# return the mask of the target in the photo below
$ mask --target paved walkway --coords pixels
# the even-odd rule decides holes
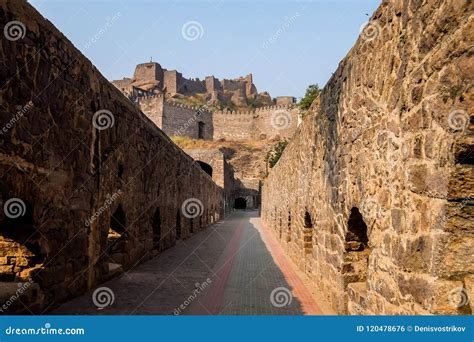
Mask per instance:
[[[304,276],[297,271],[293,263],[288,259],[271,233],[261,223],[257,211],[236,211],[231,216],[184,241],[179,241],[174,247],[163,252],[155,258],[136,267],[117,278],[99,286],[108,288],[113,292],[114,300],[112,305],[99,309],[92,302],[93,290],[64,304],[49,314],[101,314],[210,315],[287,315],[322,314],[305,284]]]

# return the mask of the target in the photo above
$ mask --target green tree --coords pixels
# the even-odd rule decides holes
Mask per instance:
[[[309,109],[311,105],[315,98],[316,98],[320,95],[321,91],[317,83],[312,85],[309,85],[307,89],[304,97],[300,100],[299,104],[298,104],[301,109],[305,110]]]

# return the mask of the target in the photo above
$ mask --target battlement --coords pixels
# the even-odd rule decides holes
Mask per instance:
[[[177,102],[167,101],[169,102],[165,102],[165,105],[174,107],[179,108],[186,109],[190,110],[203,112],[207,113],[212,114],[212,111],[204,107],[185,105],[187,104],[175,103]]]
[[[214,115],[253,115],[265,112],[280,110],[291,110],[297,107],[295,106],[297,105],[274,105],[272,106],[266,106],[257,108],[253,110],[245,111],[239,111],[241,110],[233,111],[229,110],[219,111],[213,111]]]

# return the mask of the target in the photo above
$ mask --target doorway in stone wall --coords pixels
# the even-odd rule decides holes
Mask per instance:
[[[353,207],[350,212],[347,224],[347,230],[345,240],[344,267],[342,271],[343,278],[345,281],[346,285],[351,285],[352,290],[365,291],[369,258],[370,254],[369,241],[367,227],[362,215],[357,207]]]
[[[182,239],[181,238],[181,215],[179,209],[176,214],[176,240]]]
[[[304,216],[303,243],[304,252],[305,256],[310,255],[312,254],[313,248],[313,240],[312,242],[313,234],[313,220],[310,213],[307,211],[305,211]]]
[[[205,126],[204,122],[200,121],[198,123],[198,139],[204,139],[204,132]]]
[[[291,211],[288,211],[287,228],[287,239],[286,237],[287,242],[290,242],[291,240],[291,223],[292,225],[291,220],[292,220],[291,217]]]
[[[152,224],[153,240],[153,247],[154,249],[158,249],[160,248],[161,234],[161,219],[160,210],[158,207],[155,211],[153,218]]]
[[[246,199],[242,197],[239,197],[235,199],[234,206],[235,209],[246,209],[247,207],[247,201]]]
[[[0,223],[0,243],[2,247],[0,256],[2,260],[0,264],[0,282],[12,282],[28,279],[28,269],[39,266],[44,262],[45,256],[41,251],[40,238],[34,218],[33,211],[33,206],[29,203],[19,199],[14,198],[5,202],[3,210],[5,215],[3,220]],[[2,292],[0,287],[0,294]]]
[[[121,205],[119,205],[112,215],[110,219],[109,228],[107,238],[107,249],[106,253],[112,260],[114,264],[123,265],[125,262],[127,257],[126,250],[127,237],[127,233],[126,229],[127,225],[126,213]],[[117,265],[109,265],[109,269],[114,267]]]

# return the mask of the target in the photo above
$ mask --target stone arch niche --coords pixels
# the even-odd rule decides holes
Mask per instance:
[[[291,212],[289,209],[288,213],[287,224],[287,242],[290,242],[291,240],[291,223],[292,225],[291,220],[292,220],[291,216]]]
[[[362,215],[357,207],[350,208],[351,209],[347,223],[347,229],[345,237],[345,243],[344,262],[342,270],[342,274],[346,293],[349,292],[351,297],[358,298],[359,305],[362,306],[365,301],[367,288],[366,287],[366,283],[368,268],[368,264],[370,253],[368,233],[368,227],[364,220]]]
[[[243,197],[239,197],[235,199],[234,206],[235,209],[246,209],[247,207],[247,200]]]
[[[198,139],[204,139],[205,135],[205,123],[201,121],[199,121],[198,124]]]
[[[154,249],[158,249],[160,248],[161,234],[161,220],[160,209],[158,208],[157,207],[153,216],[152,224],[153,242],[153,247]]]
[[[22,201],[24,204],[23,215],[18,216],[14,215],[9,216],[5,214],[4,218],[0,223],[0,282],[15,282],[27,280],[32,276],[31,271],[42,266],[45,256],[41,251],[40,242],[40,235],[37,230],[37,226],[34,217],[34,212],[33,207],[29,202]]]
[[[310,257],[311,257],[313,249],[313,220],[311,214],[306,210],[304,214],[303,221],[303,246],[305,258]],[[306,265],[309,263],[305,263]]]
[[[176,240],[182,239],[181,238],[181,215],[179,209],[176,214]]]
[[[127,237],[127,223],[126,214],[122,206],[120,204],[110,218],[109,228],[107,238],[107,247],[106,252],[115,264],[123,265],[126,261],[127,255],[126,251]]]
[[[213,174],[213,170],[212,166],[202,161],[200,161],[198,160],[197,162],[203,171],[207,173],[211,178]]]

